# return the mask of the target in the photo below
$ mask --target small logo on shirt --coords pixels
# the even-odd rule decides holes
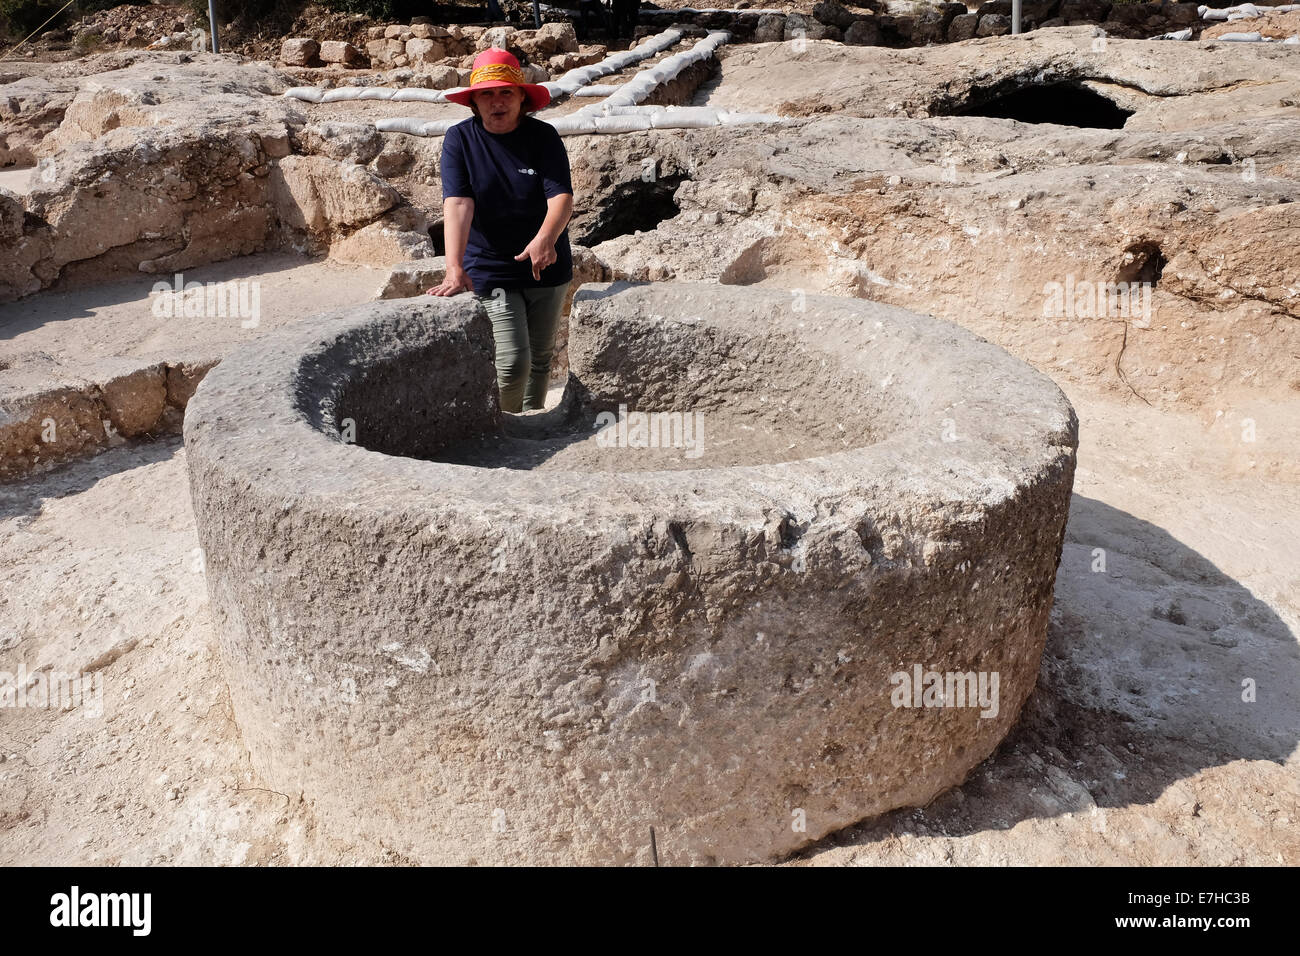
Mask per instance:
[[[518,172],[529,175],[535,175],[535,170],[531,168],[519,168]]]

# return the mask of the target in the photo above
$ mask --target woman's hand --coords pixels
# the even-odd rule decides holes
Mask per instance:
[[[527,259],[531,260],[533,280],[540,280],[540,274],[543,269],[557,261],[557,255],[555,249],[555,239],[549,238],[544,233],[539,233],[528,245],[524,251],[514,257],[516,261]]]
[[[438,296],[452,296],[464,291],[474,292],[472,281],[463,268],[459,266],[448,266],[443,282],[439,285],[426,291],[426,294]]]

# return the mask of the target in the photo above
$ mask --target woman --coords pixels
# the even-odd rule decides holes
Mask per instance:
[[[526,114],[548,105],[551,96],[544,86],[526,83],[516,58],[505,50],[489,49],[476,57],[468,88],[446,95],[449,100],[470,107],[474,116],[449,128],[444,139],[441,164],[447,266],[444,281],[428,293],[443,297],[473,291],[493,322],[501,408],[514,412],[544,408],[557,324],[573,271],[567,228],[574,204],[568,157],[558,132],[550,125]]]

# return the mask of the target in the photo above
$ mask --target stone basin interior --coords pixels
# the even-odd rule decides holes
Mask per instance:
[[[915,413],[915,405],[900,387],[882,388],[877,375],[845,370],[840,356],[801,343],[770,326],[749,334],[698,320],[666,321],[658,317],[598,323],[594,330],[575,323],[570,339],[571,369],[560,403],[551,409],[517,415],[499,412],[490,349],[476,351],[472,360],[456,358],[442,345],[399,348],[368,358],[364,336],[355,334],[335,342],[335,349],[353,349],[346,380],[338,385],[335,422],[353,421],[356,445],[387,454],[485,468],[622,472],[694,469],[781,463],[823,456],[871,444],[899,430]]]

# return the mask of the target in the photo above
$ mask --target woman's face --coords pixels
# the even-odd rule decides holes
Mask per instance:
[[[525,97],[524,91],[517,86],[492,88],[474,93],[473,99],[485,128],[490,132],[499,134],[513,131],[518,125],[522,117],[522,109]]]

